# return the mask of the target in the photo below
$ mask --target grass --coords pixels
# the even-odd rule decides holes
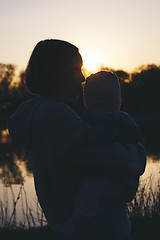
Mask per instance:
[[[52,239],[54,240],[51,236],[50,232],[48,227],[38,227],[36,228],[28,228],[30,229],[18,228],[13,229],[11,228],[1,228],[0,231],[0,239],[3,240],[33,240],[48,240]]]
[[[4,205],[1,201],[0,206],[0,239],[5,240],[24,239],[36,239],[40,240],[55,239],[51,236],[49,228],[46,224],[44,216],[39,206],[37,204],[37,215],[33,214],[33,210],[28,206],[27,197],[25,193],[24,185],[22,184],[16,197],[15,197],[13,193],[13,207],[10,216],[7,210],[7,205]],[[136,195],[132,202],[128,204],[128,212],[132,225],[132,232],[131,232],[133,240],[138,240],[157,239],[158,234],[160,237],[160,228],[159,230],[160,222],[160,185],[158,182],[158,187],[156,193],[151,187],[151,181],[153,181],[152,176],[141,183]],[[19,224],[16,220],[16,210],[18,202],[22,197],[25,204],[25,207],[23,203],[23,217],[24,221]]]
[[[160,223],[160,185],[158,181],[157,186],[156,192],[152,186],[154,185],[153,183],[154,179],[153,176],[151,176],[148,178],[140,184],[139,188],[135,197],[132,202],[128,204],[128,212],[132,225],[132,230],[131,234],[133,239],[136,240],[143,240],[151,239],[155,240],[160,238],[160,227],[159,229]]]
[[[30,208],[27,198],[27,194],[25,190],[23,182],[22,182],[16,197],[15,196],[12,186],[12,184],[10,184],[4,187],[5,199],[6,200],[2,202],[0,199],[0,229],[14,229],[18,228],[25,229],[41,227],[45,226],[47,223],[45,219],[44,215],[39,205],[38,200],[36,200],[35,208],[34,209]],[[17,218],[17,213],[19,209],[17,209],[18,204],[22,206],[21,207],[22,216],[23,220],[19,221]],[[7,187],[8,189],[9,187],[11,194],[12,198],[13,199],[8,199],[8,191],[5,191]],[[12,207],[9,205],[11,205],[9,201],[10,200],[12,203]],[[21,201],[21,204],[18,203]]]

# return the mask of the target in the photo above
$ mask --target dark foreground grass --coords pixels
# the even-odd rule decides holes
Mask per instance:
[[[52,239],[54,240],[54,238],[51,238],[49,227],[38,227],[36,228],[31,228],[27,229],[21,228],[10,229],[6,228],[1,228],[0,231],[0,239],[3,240],[33,240],[31,239],[38,240],[48,240]]]
[[[143,217],[141,218],[135,217],[131,220],[132,226],[132,230],[131,235],[133,240],[159,240],[160,238],[160,217],[158,216],[154,216],[156,217],[149,218]]]
[[[132,229],[131,236],[133,240],[155,240],[160,239],[160,217],[156,216],[155,217],[149,218],[149,219],[145,217],[134,217],[131,221],[132,225]],[[41,227],[25,229],[19,228],[14,229],[10,229],[4,228],[0,229],[0,239],[3,240],[55,240],[55,238],[51,235],[50,230],[48,226],[44,226],[46,227]],[[105,239],[108,240],[110,239]]]
[[[131,239],[136,240],[150,240],[148,239],[155,240],[160,239],[160,182],[157,183],[157,188],[156,193],[152,187],[152,181],[154,181],[154,177],[150,177],[141,183],[138,190],[136,195],[132,202],[128,204],[128,214],[130,218],[132,228],[131,229]],[[14,216],[16,212],[17,200],[15,200],[14,208],[11,217],[5,216],[5,207],[0,204],[0,217],[1,221],[0,236],[0,240],[21,240],[19,239],[28,240],[55,240],[55,238],[51,235],[50,228],[45,224],[41,215],[37,213],[39,218],[34,219],[32,214],[32,210],[28,207],[24,213],[28,221],[26,221],[26,225],[23,223],[21,226],[16,224]],[[38,220],[39,225],[38,226],[35,224]],[[109,238],[104,240],[110,240]]]

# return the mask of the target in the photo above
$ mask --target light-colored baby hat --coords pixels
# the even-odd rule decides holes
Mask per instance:
[[[87,107],[89,108],[90,106],[94,107],[94,105],[102,105],[107,106],[111,108],[120,108],[122,100],[121,97],[121,91],[119,81],[117,75],[109,71],[101,71],[94,74],[92,74],[88,77],[86,78],[86,82],[84,88],[84,101]]]

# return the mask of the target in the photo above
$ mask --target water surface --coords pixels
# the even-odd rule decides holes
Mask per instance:
[[[27,155],[24,151],[16,149],[12,144],[7,131],[3,130],[0,135],[1,142],[0,147],[1,147],[0,156],[0,225],[4,226],[7,224],[17,225],[27,226],[25,227],[45,225],[46,221],[41,209],[38,203],[34,187],[34,183],[32,171],[30,163]],[[145,185],[145,189],[144,194],[150,191],[155,192],[159,190],[160,182],[160,156],[151,155],[147,157],[147,164],[146,169],[144,174],[141,178],[139,190]]]

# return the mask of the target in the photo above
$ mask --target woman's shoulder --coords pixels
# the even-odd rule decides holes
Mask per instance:
[[[74,112],[70,107],[65,104],[61,102],[52,100],[42,97],[38,97],[37,100],[37,101],[41,101],[41,104],[40,104],[37,112],[40,113],[44,114],[45,113],[51,114],[56,112],[60,112],[67,111]]]
[[[80,120],[79,116],[68,106],[62,102],[55,101],[44,98],[40,97],[42,98],[38,98],[41,100],[41,103],[37,109],[37,110],[35,113],[35,117],[39,119],[45,119],[49,122],[50,121],[76,121],[77,119]]]

